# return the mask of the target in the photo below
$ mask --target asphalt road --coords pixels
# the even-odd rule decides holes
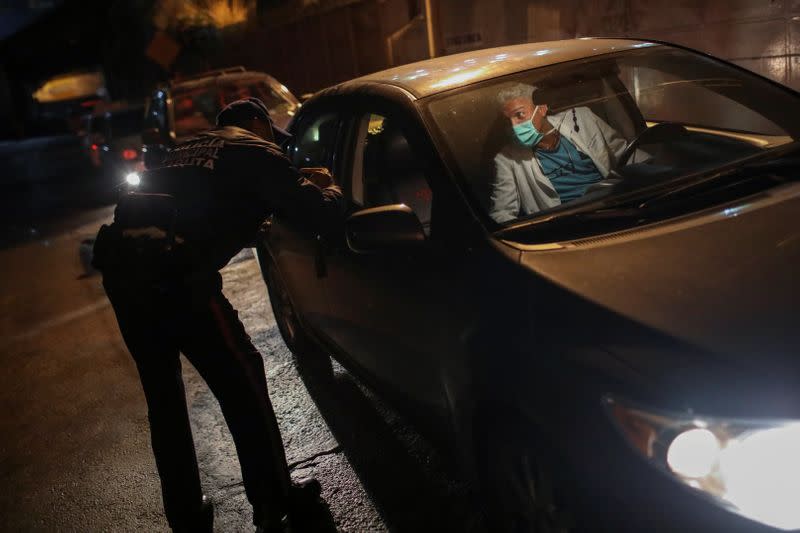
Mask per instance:
[[[166,531],[158,479],[150,449],[145,406],[134,365],[126,351],[98,276],[85,271],[86,247],[81,245],[112,212],[109,207],[72,213],[48,225],[48,231],[26,231],[24,242],[0,251],[0,414],[0,531]],[[278,331],[253,254],[245,253],[223,271],[225,290],[264,358],[270,390],[294,477],[313,475],[319,479],[335,525],[339,531],[474,531],[482,528],[468,487],[455,476],[446,455],[436,452],[391,410],[339,367],[332,382],[303,382]],[[251,531],[251,511],[245,497],[234,447],[217,403],[193,368],[185,362],[184,375],[204,488],[215,502],[216,531]]]

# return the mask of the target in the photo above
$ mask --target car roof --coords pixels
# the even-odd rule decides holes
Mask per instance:
[[[269,84],[276,83],[273,78],[264,72],[256,71],[244,71],[242,72],[217,74],[183,81],[178,79],[170,83],[171,90],[189,90],[229,82],[258,80],[266,80]]]
[[[623,39],[589,38],[523,44],[478,50],[435,58],[396,67],[374,73],[342,83],[333,88],[337,92],[347,92],[349,88],[362,87],[366,84],[380,84],[398,87],[417,99],[484,80],[531,69],[578,59],[620,51],[659,45],[648,41]]]

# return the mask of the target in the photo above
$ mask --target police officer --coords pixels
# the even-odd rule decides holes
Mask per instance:
[[[217,128],[180,144],[168,153],[161,167],[143,173],[140,193],[126,195],[117,206],[114,223],[102,229],[96,240],[94,264],[103,274],[103,284],[114,309],[122,335],[137,366],[147,403],[153,449],[161,481],[165,514],[173,531],[213,531],[213,508],[202,493],[181,374],[180,351],[198,371],[217,398],[236,445],[246,493],[254,512],[254,522],[261,531],[288,531],[290,498],[293,491],[278,426],[269,398],[262,357],[249,338],[235,310],[222,293],[221,267],[255,238],[260,224],[277,210],[311,230],[327,227],[341,221],[342,201],[341,191],[325,173],[304,178],[277,146],[289,134],[275,126],[265,105],[259,99],[249,98],[232,102],[217,116]]]

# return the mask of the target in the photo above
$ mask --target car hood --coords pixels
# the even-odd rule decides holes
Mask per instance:
[[[543,247],[511,245],[521,250],[520,260],[522,264],[581,298],[658,332],[697,352],[707,354],[701,363],[676,359],[675,354],[648,358],[632,353],[615,353],[638,371],[652,376],[674,373],[676,365],[687,371],[698,365],[761,375],[776,384],[788,380],[796,385],[800,370],[800,328],[797,323],[800,312],[800,184],[775,188],[731,205],[662,223],[609,235]]]

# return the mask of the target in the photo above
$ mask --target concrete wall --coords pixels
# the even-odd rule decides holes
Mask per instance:
[[[317,90],[351,78],[387,68],[391,64],[387,39],[408,24],[411,19],[407,0],[354,1],[340,0],[325,4],[326,9],[269,11],[260,19],[252,19],[245,28],[237,28],[224,36],[225,50],[224,60],[228,64],[240,64],[270,73],[290,88],[296,95]],[[403,41],[401,54],[405,61],[416,59],[410,51],[421,49],[416,43]],[[420,35],[417,30],[409,35]]]
[[[800,0],[433,0],[438,16],[439,55],[493,46],[585,36],[628,36],[667,40],[716,55],[800,90]],[[300,2],[288,2],[285,8],[268,11],[258,20],[249,21],[244,31],[238,30],[226,38],[226,64],[242,64],[272,73],[298,94],[404,62],[422,59],[427,55],[427,36],[421,23],[413,23],[408,31],[396,33],[411,22],[409,0],[329,0],[312,3],[310,9]],[[395,34],[392,50],[387,45],[387,39]]]
[[[443,52],[451,53],[468,49],[582,36],[628,36],[667,40],[697,49],[731,61],[797,89],[800,85],[800,0],[440,0],[440,27],[443,37]],[[474,45],[457,43],[473,39],[479,36]]]
[[[420,14],[399,30],[387,38],[388,53],[388,64],[392,66],[406,64],[429,58],[426,18]]]

